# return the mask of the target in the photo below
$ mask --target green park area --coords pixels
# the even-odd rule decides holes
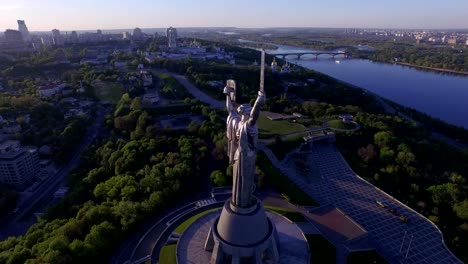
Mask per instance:
[[[352,131],[358,128],[358,125],[355,123],[349,122],[351,123],[346,123],[341,120],[337,119],[326,122],[327,123],[329,128],[333,129],[344,130],[348,130]]]
[[[261,114],[257,122],[259,131],[259,138],[267,138],[287,134],[303,131],[308,129],[304,125],[300,124],[287,120],[272,120],[268,119],[265,115]]]
[[[174,100],[182,100],[186,98],[191,96],[187,91],[183,85],[178,82],[175,78],[168,74],[164,73],[159,73],[154,75],[159,79],[161,83],[160,92],[161,90],[161,95],[165,97],[166,98]]]
[[[112,104],[116,104],[120,99],[122,95],[124,90],[123,85],[119,84],[120,83],[110,82],[97,80],[92,83],[94,88],[95,94],[101,101],[107,101]]]

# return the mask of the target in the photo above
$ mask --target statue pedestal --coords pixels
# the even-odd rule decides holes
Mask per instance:
[[[278,263],[279,259],[279,255],[277,243],[278,239],[275,226],[270,219],[266,216],[263,206],[259,201],[251,207],[247,208],[240,208],[231,204],[230,198],[225,204],[220,216],[215,221],[209,232],[205,245],[205,250],[212,251],[211,264],[238,263],[246,263],[263,264],[265,259],[269,263]]]

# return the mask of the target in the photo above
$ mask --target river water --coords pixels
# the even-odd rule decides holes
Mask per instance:
[[[296,56],[287,56],[288,61],[325,74],[348,83],[361,87],[402,105],[410,107],[452,124],[468,128],[468,76],[460,76],[430,71],[425,71],[414,68],[394,64],[373,62],[369,60],[336,58],[326,55],[320,55],[316,61],[313,55],[303,55],[299,61]],[[308,51],[312,50],[289,46],[272,44],[278,46],[278,50],[266,50],[268,54]]]

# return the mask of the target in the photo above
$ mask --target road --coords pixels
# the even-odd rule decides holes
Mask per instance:
[[[23,201],[20,201],[17,212],[4,219],[1,224],[0,231],[0,239],[5,239],[9,236],[16,236],[23,235],[25,230],[28,226],[21,225],[21,220],[33,214],[40,204],[49,199],[58,188],[63,185],[66,185],[66,176],[78,165],[82,152],[90,145],[97,135],[102,127],[102,126],[106,112],[104,109],[99,109],[94,120],[93,125],[89,127],[85,136],[76,148],[72,156],[67,164],[58,169],[55,175],[49,177],[39,186],[33,194]]]
[[[168,74],[175,78],[178,82],[186,88],[189,93],[202,102],[208,104],[211,108],[220,109],[218,108],[223,108],[225,107],[225,103],[221,101],[219,101],[206,94],[187,80],[188,79],[184,76],[162,70],[152,70],[152,72],[157,73],[161,73]]]
[[[224,202],[218,202],[211,198],[206,198],[197,201],[185,202],[181,206],[174,208],[160,216],[144,224],[140,231],[124,242],[120,248],[115,253],[109,263],[116,264],[121,264],[127,262],[134,262],[138,260],[144,259],[149,256],[151,257],[153,263],[157,263],[159,257],[159,253],[161,249],[165,244],[173,229],[190,217],[200,212],[213,208],[220,207]],[[200,206],[200,202],[203,202],[208,201],[204,206]],[[206,193],[200,193],[206,196]]]

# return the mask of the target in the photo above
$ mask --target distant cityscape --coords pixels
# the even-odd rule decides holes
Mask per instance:
[[[89,32],[85,31],[80,33],[76,31],[62,32],[58,29],[52,29],[50,33],[30,33],[24,20],[18,20],[18,29],[6,29],[2,37],[0,37],[0,50],[38,50],[44,46],[62,46],[66,44],[91,43],[119,40],[143,41],[150,37],[158,37],[159,33],[148,34],[143,32],[141,28],[135,28],[132,32],[126,31],[118,33],[104,33],[99,28],[94,32]],[[439,30],[394,30],[372,29],[344,29],[344,33],[362,35],[372,35],[390,37],[397,39],[411,39],[419,43],[431,43],[435,45],[453,45],[462,44],[468,46],[468,33],[463,31],[459,32],[455,31]],[[165,33],[170,40],[168,44],[170,49],[176,46],[177,30],[169,27]]]
[[[363,29],[346,29],[345,32],[350,34],[367,35],[373,35],[389,37],[394,37],[399,40],[404,39],[411,39],[419,43],[431,43],[435,45],[439,44],[443,45],[444,44],[453,45],[460,44],[464,44],[468,47],[468,33],[466,32],[449,31],[443,30],[395,30]]]

